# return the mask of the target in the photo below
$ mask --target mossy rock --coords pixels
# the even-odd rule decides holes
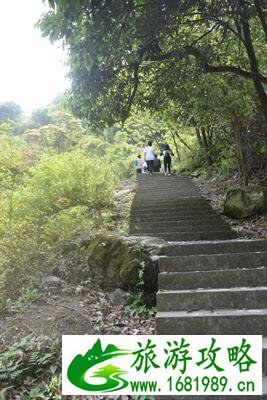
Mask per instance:
[[[267,188],[259,186],[251,185],[252,186],[234,188],[229,190],[226,194],[223,210],[223,214],[232,218],[241,219],[250,217],[267,211]]]
[[[114,234],[108,234],[106,235],[100,235],[94,238],[88,248],[88,262],[89,276],[102,287],[109,289],[120,288],[130,291],[135,291],[138,289],[140,265],[143,261],[145,265],[144,278],[145,292],[153,292],[156,290],[158,269],[156,258],[152,255],[160,254],[165,242],[159,239],[147,238],[141,238],[133,236],[125,237]]]

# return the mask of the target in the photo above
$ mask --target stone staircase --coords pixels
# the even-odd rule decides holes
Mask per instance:
[[[142,176],[138,178],[138,187],[132,206],[130,224],[130,234],[156,237],[164,239],[169,243],[165,245],[164,254],[159,260],[159,289],[157,295],[157,307],[156,326],[157,334],[189,334],[193,335],[216,334],[263,334],[263,376],[267,375],[267,314],[267,276],[266,272],[267,248],[267,240],[240,240],[219,215],[215,213],[189,178],[177,176],[166,177],[160,174],[152,176]],[[235,396],[190,396],[190,399],[236,399],[240,397]],[[239,396],[242,398],[267,399],[267,382],[264,376],[264,396]],[[189,400],[188,396],[163,397],[166,399],[177,398]]]

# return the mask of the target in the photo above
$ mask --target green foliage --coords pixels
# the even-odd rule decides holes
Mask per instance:
[[[36,126],[37,127],[50,124],[52,121],[52,119],[50,115],[49,116],[49,112],[48,108],[41,108],[43,109],[38,109],[32,112],[32,119],[34,123]]]
[[[218,0],[207,2],[188,1],[184,2],[158,0],[141,2],[137,0],[128,3],[122,0],[107,3],[88,1],[77,2],[53,0],[50,11],[38,22],[43,34],[68,46],[70,74],[72,85],[69,98],[74,113],[85,118],[98,129],[104,126],[114,126],[107,133],[120,137],[140,150],[149,137],[158,149],[165,141],[174,147],[179,169],[191,170],[196,166],[207,168],[213,165],[228,169],[236,165],[245,181],[255,175],[254,159],[259,160],[258,164],[267,166],[266,149],[262,146],[267,128],[267,95],[264,86],[267,82],[266,71],[266,25],[263,21],[264,9],[262,2],[242,0],[237,3],[227,0],[223,4]],[[192,129],[201,133],[190,147]],[[230,148],[231,162],[227,162],[225,148]],[[185,138],[180,131],[188,130]],[[235,163],[232,156],[235,151]]]
[[[154,307],[148,308],[144,303],[144,273],[145,265],[144,261],[140,261],[139,277],[139,281],[137,285],[137,291],[134,295],[133,301],[130,305],[126,307],[130,312],[133,316],[136,315],[143,315],[147,317],[153,317],[156,311],[156,307]],[[139,246],[139,250],[140,252],[140,248]]]
[[[55,250],[68,241],[83,236],[90,237],[98,230],[106,230],[110,224],[107,217],[109,208],[114,206],[113,193],[119,182],[133,173],[132,161],[133,157],[133,148],[126,143],[109,143],[88,133],[83,124],[69,113],[55,110],[50,113],[53,123],[25,132],[19,136],[14,136],[12,125],[7,123],[0,125],[0,173],[1,183],[0,204],[1,208],[0,221],[0,285],[1,289],[0,304],[2,311],[6,306],[6,300],[19,295],[28,286],[34,301],[33,289],[40,273]],[[101,152],[97,151],[98,145],[102,148]],[[83,146],[87,142],[90,146]]]
[[[69,63],[72,82],[71,97],[74,109],[77,114],[88,118],[97,125],[112,125],[116,120],[124,121],[129,115],[130,109],[134,106],[140,110],[146,108],[159,110],[171,101],[183,103],[183,83],[194,83],[196,93],[203,86],[201,81],[217,75],[219,80],[224,81],[226,73],[234,80],[234,87],[238,85],[241,77],[249,82],[256,80],[266,83],[267,77],[261,73],[265,71],[266,59],[264,26],[259,18],[259,9],[264,12],[259,2],[240,1],[238,6],[233,5],[232,1],[228,0],[222,4],[219,0],[200,3],[196,1],[184,2],[158,0],[151,2],[132,1],[130,5],[122,0],[108,3],[103,6],[101,2],[85,1],[78,2],[54,0],[52,9],[42,19],[39,24],[44,35],[49,36],[51,41],[60,40],[69,48]],[[264,94],[261,96],[257,87],[250,86],[248,93],[256,95],[264,108]],[[202,97],[209,96],[209,91],[202,91]],[[248,35],[242,34],[248,26]],[[191,94],[192,101],[199,96]],[[252,58],[258,66],[253,67]]]
[[[192,150],[193,151],[189,152],[188,151],[183,154],[183,160],[179,163],[178,170],[183,172],[187,172],[188,174],[194,171],[194,170],[203,166],[205,162],[204,157],[201,151],[200,151],[198,143],[195,141],[192,145]]]
[[[22,110],[20,106],[17,104],[13,102],[5,102],[0,104],[0,124],[4,122],[7,122],[11,120],[13,121],[18,119],[22,114]]]
[[[17,302],[22,304],[27,303],[39,302],[39,301],[44,299],[44,294],[40,292],[40,291],[36,289],[32,289],[26,288],[25,292],[18,298]]]
[[[23,384],[24,390],[20,393],[21,399],[48,399],[61,398],[55,396],[59,396],[60,392],[60,382],[59,374],[61,366],[61,347],[59,339],[43,340],[41,339],[37,340],[31,336],[27,336],[20,339],[7,347],[0,355],[0,397],[4,399],[8,395],[11,399],[13,391],[19,384]],[[34,383],[37,378],[44,380],[46,378],[51,381],[47,384],[40,384],[36,386]],[[58,376],[54,376],[57,371]]]

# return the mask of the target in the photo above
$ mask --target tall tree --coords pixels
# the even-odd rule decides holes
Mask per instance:
[[[172,98],[172,91],[183,79],[188,65],[193,65],[198,74],[229,74],[244,78],[253,82],[258,100],[267,120],[267,97],[264,86],[267,82],[266,69],[267,58],[263,51],[265,43],[265,17],[261,0],[215,0],[211,1],[195,0],[156,0],[152,1],[138,0],[97,1],[93,0],[82,0],[75,2],[68,0],[50,0],[51,11],[39,22],[44,35],[49,35],[51,40],[62,39],[69,48],[72,85],[72,97],[74,110],[82,116],[89,117],[98,124],[111,124],[118,120],[126,119],[133,104],[143,107],[154,105],[158,92],[163,92],[168,98]],[[158,85],[159,80],[163,85]]]
[[[19,118],[22,114],[22,110],[20,106],[14,102],[10,101],[12,102],[5,102],[1,104],[0,105],[0,123],[7,122],[5,121],[11,120],[15,120]]]

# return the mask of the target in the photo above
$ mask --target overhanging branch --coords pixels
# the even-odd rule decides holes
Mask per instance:
[[[242,68],[234,66],[230,66],[226,65],[227,66],[221,65],[215,66],[207,64],[205,64],[204,67],[204,72],[207,73],[233,73],[242,77],[267,84],[267,77],[263,75],[254,73],[250,71],[243,70]]]

